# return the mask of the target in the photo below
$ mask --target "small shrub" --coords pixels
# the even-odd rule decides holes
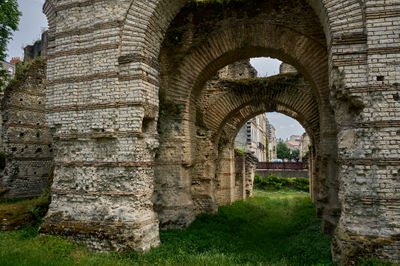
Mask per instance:
[[[238,155],[243,156],[247,153],[247,151],[239,148],[235,148],[235,151]]]
[[[304,191],[308,192],[309,190],[309,180],[306,178],[288,178],[278,177],[271,175],[267,178],[264,178],[260,176],[256,175],[254,181],[254,187],[260,189],[268,190],[269,189],[278,189],[276,190],[285,189],[290,189]]]

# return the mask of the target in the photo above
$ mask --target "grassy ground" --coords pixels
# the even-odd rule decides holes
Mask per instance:
[[[82,247],[57,237],[43,236],[37,236],[37,228],[33,227],[11,232],[0,232],[0,265],[69,265],[73,264],[84,265],[172,265],[279,265],[331,265],[330,254],[330,239],[321,233],[319,227],[319,221],[315,216],[315,211],[307,194],[300,192],[267,192],[255,191],[255,197],[242,202],[237,202],[230,206],[220,207],[218,214],[214,215],[200,215],[190,227],[184,230],[172,230],[161,232],[162,245],[143,255],[139,255],[133,252],[128,254],[94,254]]]
[[[40,198],[28,199],[4,200],[0,201],[0,230],[6,231],[18,229],[25,226],[34,226],[47,211],[48,201],[47,197],[38,197]]]

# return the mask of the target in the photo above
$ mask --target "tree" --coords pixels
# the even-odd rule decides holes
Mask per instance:
[[[7,46],[9,40],[12,35],[12,31],[16,31],[18,29],[19,19],[22,13],[18,9],[18,5],[17,0],[0,0],[0,60],[4,60],[7,56],[6,52]],[[5,70],[1,69],[0,72],[0,88],[4,87],[4,82],[7,78],[8,74]]]
[[[291,159],[291,154],[290,150],[284,142],[280,141],[277,145],[277,156],[278,158],[283,160],[284,159]]]
[[[293,159],[298,160],[300,156],[300,151],[298,150],[292,150],[291,153],[291,159]]]

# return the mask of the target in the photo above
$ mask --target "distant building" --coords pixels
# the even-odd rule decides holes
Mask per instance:
[[[267,143],[268,131],[267,133],[266,126],[268,121],[264,113],[255,117],[250,120],[243,125],[235,139],[235,147],[245,150],[251,153],[260,161],[266,161],[267,159],[266,154],[268,150]]]
[[[19,57],[14,57],[10,62],[2,61],[0,66],[2,70],[3,70],[8,74],[9,78],[10,79],[14,78],[16,73],[16,64],[20,61]],[[3,92],[8,83],[8,81],[6,81],[4,85],[1,89]],[[1,97],[2,99],[2,96]]]
[[[12,78],[15,76],[16,70],[16,66],[10,62],[2,61],[1,60],[1,64],[2,70],[5,70],[8,75],[9,75],[11,79]]]
[[[301,136],[299,135],[291,135],[289,139],[285,143],[290,150],[300,150]]]
[[[303,133],[302,137],[301,135],[300,148],[300,156],[299,154],[300,160],[308,153],[310,144],[310,139],[307,133]]]
[[[267,120],[267,124],[266,126],[268,137],[268,160],[270,161],[274,161],[272,160],[277,159],[277,141],[275,132],[276,130],[274,126]]]

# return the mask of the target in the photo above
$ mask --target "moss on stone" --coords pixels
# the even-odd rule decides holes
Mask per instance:
[[[10,80],[10,81],[8,85],[5,89],[5,94],[9,93],[15,88],[25,81],[25,79],[29,76],[35,77],[37,75],[31,73],[33,73],[37,72],[37,70],[42,68],[45,69],[47,64],[47,60],[42,58],[35,58],[37,59],[29,60],[25,60],[27,61],[17,63],[16,68],[16,73],[14,78]]]
[[[235,152],[237,155],[242,156],[246,155],[247,151],[239,148],[235,148]]]

